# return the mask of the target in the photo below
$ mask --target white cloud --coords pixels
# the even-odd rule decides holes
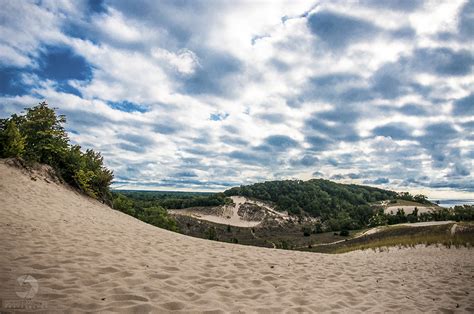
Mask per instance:
[[[218,182],[252,182],[257,180],[287,178],[310,178],[316,170],[328,175],[359,173],[366,177],[359,180],[386,177],[401,184],[414,173],[401,174],[399,170],[418,166],[418,176],[429,176],[427,184],[443,181],[453,165],[436,171],[432,148],[445,147],[444,157],[456,160],[456,148],[463,157],[474,150],[472,141],[465,139],[458,124],[473,120],[468,117],[451,115],[453,101],[473,93],[473,75],[444,75],[419,71],[410,63],[419,48],[448,48],[455,51],[470,48],[456,37],[443,41],[436,36],[441,32],[455,34],[461,1],[441,3],[429,1],[411,11],[400,11],[350,2],[328,2],[314,6],[300,1],[213,3],[188,2],[182,5],[147,1],[131,7],[128,1],[111,2],[104,12],[90,14],[85,2],[47,2],[42,5],[10,1],[0,15],[0,64],[12,67],[42,67],[40,53],[50,45],[67,45],[91,66],[91,77],[85,81],[70,80],[65,83],[45,80],[35,74],[21,76],[23,84],[28,85],[35,97],[3,95],[1,99],[5,105],[0,112],[4,116],[43,97],[69,116],[68,128],[72,130],[71,139],[76,143],[102,151],[121,180],[163,182],[181,169],[193,170],[205,188],[224,189]],[[377,31],[371,36],[338,50],[328,49],[322,39],[312,33],[308,25],[308,15],[325,10],[370,23]],[[458,134],[454,134],[449,146],[424,137],[430,124],[448,122]],[[264,152],[264,139],[272,135],[285,135],[298,142],[298,146],[286,151]],[[377,127],[403,123],[413,129],[408,139],[373,135]],[[317,163],[303,167],[290,162],[306,154],[319,158]],[[307,138],[316,135],[323,137],[324,149],[315,149]],[[129,102],[137,107],[126,112],[110,107],[115,103]],[[401,107],[412,104],[424,115],[408,115]],[[307,121],[315,112],[326,116],[310,127]],[[79,95],[69,94],[60,87],[66,83],[77,90]],[[462,185],[474,176],[473,170],[469,177],[451,179]],[[210,119],[216,112],[227,118],[216,121]],[[459,71],[455,65],[446,62],[449,71]],[[69,26],[80,35],[66,32]],[[428,148],[421,141],[433,141]],[[316,76],[323,81],[314,83]]]

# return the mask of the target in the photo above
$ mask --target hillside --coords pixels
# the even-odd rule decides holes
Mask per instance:
[[[151,224],[188,235],[201,238],[250,245],[290,249],[304,249],[315,245],[347,240],[369,227],[433,221],[472,221],[474,217],[474,207],[469,206],[446,209],[431,203],[422,195],[413,196],[407,193],[401,193],[365,186],[339,184],[326,180],[294,181],[289,180],[267,182],[231,189],[224,192],[211,194],[150,191],[115,191],[113,204],[115,208]],[[151,208],[160,213],[156,219],[143,214]]]
[[[355,207],[359,207],[374,202],[397,198],[397,193],[393,191],[385,190],[368,186],[342,184],[322,179],[313,179],[306,181],[296,180],[268,181],[245,186],[235,187],[225,191],[224,194],[228,196],[237,195],[254,198],[275,203],[276,207],[294,214],[306,213],[312,216],[325,218],[334,214],[334,211],[352,211]]]
[[[227,196],[241,196],[252,198],[271,203],[277,211],[284,211],[299,217],[313,217],[319,219],[323,225],[322,228],[327,231],[354,230],[367,227],[379,207],[373,204],[379,202],[397,199],[398,193],[392,191],[366,186],[342,184],[322,179],[313,179],[308,181],[294,180],[270,181],[232,188],[223,192]]]
[[[356,252],[340,255],[330,255],[242,246],[193,238],[157,228],[117,211],[54,180],[45,166],[33,172],[9,165],[3,159],[0,163],[0,275],[0,299],[14,301],[45,308],[48,312],[65,310],[127,312],[200,311],[242,311],[259,312],[305,311],[383,311],[389,308],[395,311],[447,311],[457,309],[472,313],[474,306],[470,292],[474,255],[474,251],[466,249],[422,248],[407,250],[392,250],[388,253]],[[18,299],[22,292],[31,292],[30,287],[19,286],[17,277],[30,275],[38,285],[37,293],[30,295],[31,299]]]

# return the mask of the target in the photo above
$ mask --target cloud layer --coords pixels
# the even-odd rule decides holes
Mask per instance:
[[[222,190],[230,186],[274,179],[325,177],[340,181],[384,186],[402,190],[439,189],[474,192],[474,106],[473,1],[325,1],[314,3],[295,2],[149,1],[6,1],[0,13],[0,116],[4,117],[45,99],[68,118],[67,128],[73,142],[102,152],[116,176],[115,187],[210,190]]]

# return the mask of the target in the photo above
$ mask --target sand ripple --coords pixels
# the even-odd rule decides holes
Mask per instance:
[[[150,226],[84,197],[62,186],[42,180],[33,181],[25,174],[0,162],[0,299],[19,299],[15,292],[21,290],[16,280],[20,276],[29,274],[37,280],[39,287],[33,300],[48,301],[48,310],[61,312],[67,310],[125,312],[195,312],[218,313],[235,311],[270,313],[283,312],[444,312],[474,312],[474,251],[466,249],[422,248],[400,250],[394,249],[387,252],[356,252],[340,255],[328,255],[242,246],[191,238]]]

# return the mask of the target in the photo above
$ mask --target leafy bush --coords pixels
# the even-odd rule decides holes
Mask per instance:
[[[346,229],[342,229],[339,234],[341,236],[345,236],[345,237],[349,236],[349,231]]]
[[[1,149],[1,154],[9,157],[20,157],[24,154],[25,146],[25,139],[21,134],[14,120],[7,120],[5,123],[5,128],[2,133],[1,140],[2,144]]]
[[[308,226],[306,226],[302,228],[303,236],[308,237],[311,235],[311,228]]]
[[[206,232],[207,239],[212,240],[216,240],[216,241],[218,240],[217,235],[216,229],[213,227],[209,227]]]
[[[113,208],[155,226],[177,232],[179,231],[177,224],[173,217],[168,214],[167,210],[158,205],[143,207],[138,203],[122,194],[118,193],[114,193],[113,204]]]
[[[142,211],[138,213],[138,218],[143,221],[158,227],[167,229],[173,231],[179,231],[175,221],[169,216],[164,208],[157,206],[154,207],[146,208],[142,210]]]
[[[319,233],[323,233],[324,229],[323,231],[323,227],[322,224],[318,222],[318,223],[315,224],[314,229],[314,233],[319,234]]]

